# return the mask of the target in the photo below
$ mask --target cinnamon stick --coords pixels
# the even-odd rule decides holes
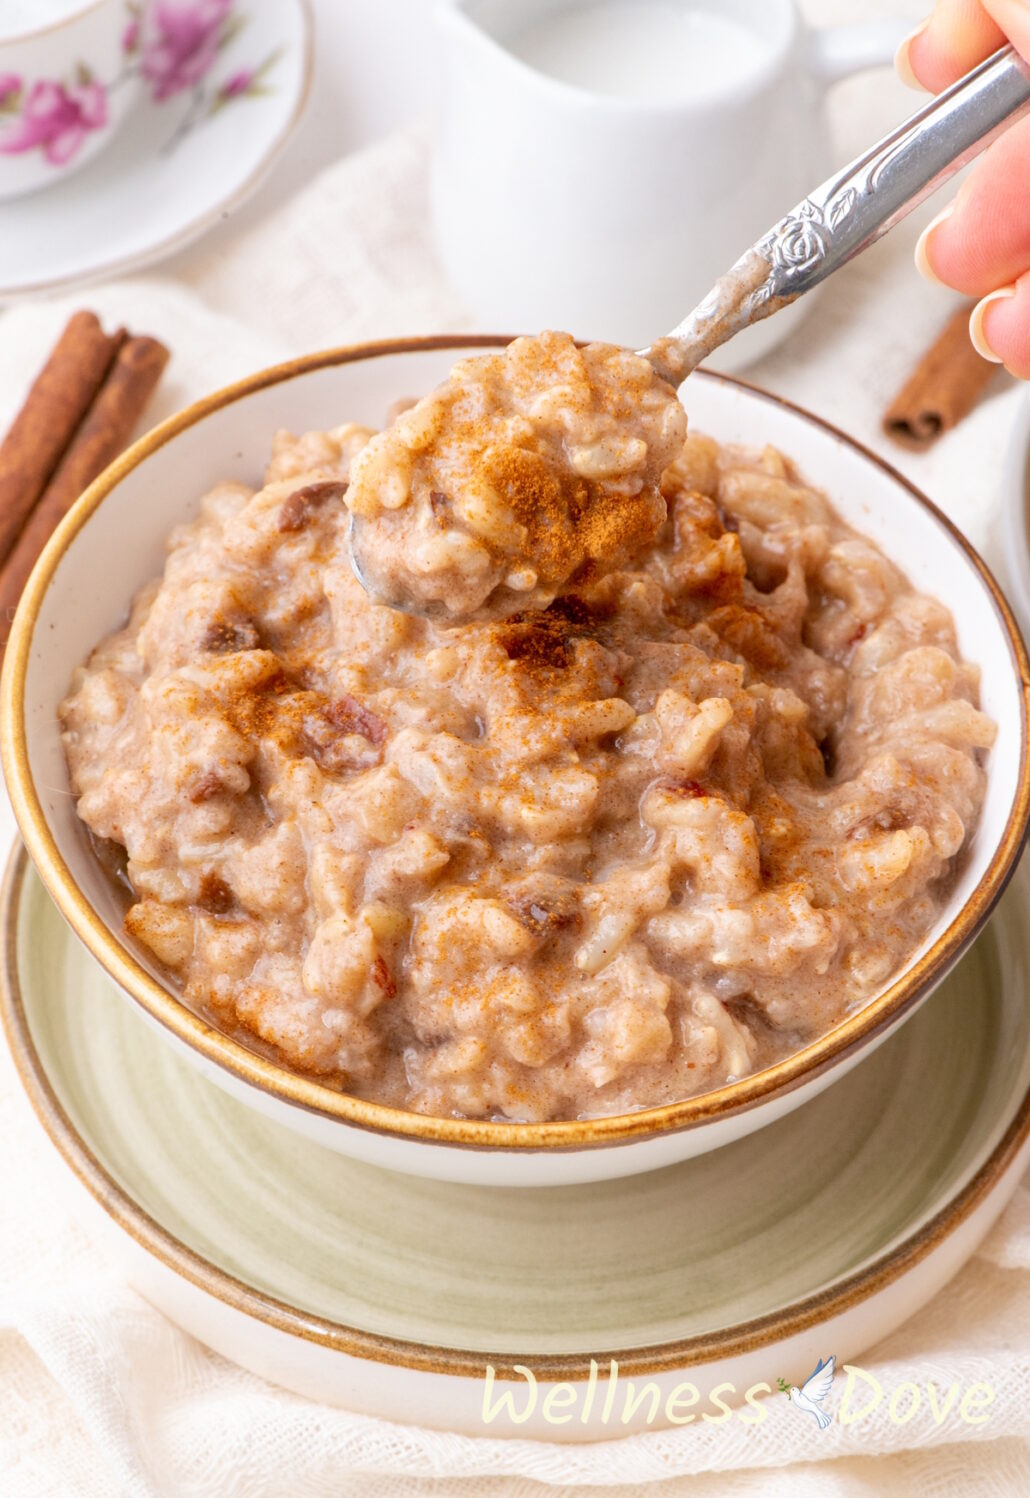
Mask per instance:
[[[60,520],[87,486],[123,450],[169,359],[169,350],[153,337],[130,337],[122,345],[108,377],[45,490],[25,524],[0,573],[0,655],[5,649],[18,599],[38,557]]]
[[[973,303],[967,303],[955,312],[938,338],[920,359],[909,378],[889,406],[884,417],[884,429],[894,440],[912,449],[920,450],[929,447],[939,435],[957,425],[972,408],[998,370],[997,366],[983,359],[971,345],[968,330],[969,318]]]
[[[72,316],[0,447],[0,566],[8,557],[27,518],[54,473],[75,432],[96,397],[126,336],[124,329],[108,337],[93,313],[84,311]]]

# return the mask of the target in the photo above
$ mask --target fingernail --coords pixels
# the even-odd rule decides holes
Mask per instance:
[[[984,321],[986,313],[991,304],[998,301],[1012,299],[1017,295],[1017,286],[1009,285],[992,292],[977,303],[970,316],[969,329],[971,342],[979,355],[991,363],[999,364],[1004,362],[992,349],[987,339],[984,328]]]
[[[912,44],[926,29],[930,21],[929,17],[901,42],[895,55],[894,62],[895,69],[901,81],[909,88],[923,92],[927,91],[917,77],[912,66],[910,58],[910,49]]]
[[[932,268],[929,262],[927,247],[930,235],[953,214],[956,204],[954,200],[934,217],[922,232],[917,242],[914,253],[916,268],[925,279],[932,284],[942,285],[941,279]]]

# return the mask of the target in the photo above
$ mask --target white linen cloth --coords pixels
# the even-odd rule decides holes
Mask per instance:
[[[30,1113],[5,1049],[0,1045],[0,1491],[12,1498],[190,1498],[190,1494],[267,1498],[362,1494],[372,1498],[523,1498],[602,1487],[615,1498],[734,1495],[1021,1494],[1030,1492],[1030,1194],[1026,1184],[978,1254],[935,1303],[860,1360],[890,1389],[904,1380],[993,1384],[997,1398],[987,1424],[891,1425],[882,1409],[859,1425],[818,1433],[800,1418],[771,1418],[758,1427],[698,1424],[587,1447],[461,1438],[358,1417],[303,1401],[233,1368],[164,1320],[116,1278],[98,1244],[70,1216],[61,1187],[63,1169]],[[174,275],[132,279],[50,303],[23,305],[0,316],[0,426],[6,423],[72,307],[82,305],[169,339],[175,357],[150,417],[157,418],[227,379],[300,350],[365,337],[461,327],[461,307],[436,270],[425,218],[425,136],[412,130],[331,168],[272,221],[177,258]],[[878,430],[883,404],[953,305],[945,292],[922,285],[910,265],[915,226],[906,226],[836,279],[816,314],[791,342],[750,371],[751,377],[823,414],[889,457],[934,497],[977,543],[992,552],[1000,470],[1011,421],[1025,392],[1004,379],[974,415],[923,457],[891,449]],[[842,156],[903,111],[907,98],[889,80],[865,82],[860,120],[843,114]],[[11,830],[4,803],[0,833]]]

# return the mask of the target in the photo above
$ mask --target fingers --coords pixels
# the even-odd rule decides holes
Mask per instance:
[[[977,351],[992,362],[1001,363],[1013,374],[1023,379],[1030,379],[1030,275],[1024,275],[1017,282],[994,291],[977,305],[970,318],[970,336]]]
[[[916,263],[928,279],[942,281],[967,295],[981,297],[1018,279],[1030,266],[1030,214],[1027,210],[1026,182],[1030,181],[1030,119],[1013,126],[988,149],[963,185],[954,202],[923,232],[916,250]]]
[[[1030,61],[1030,4],[1025,0],[983,0],[984,8],[1007,38],[1021,55]]]
[[[902,44],[896,56],[896,67],[903,80],[911,86],[924,88],[936,93],[949,86],[970,69],[1004,44],[1003,23],[989,11],[1011,6],[1024,12],[1026,23],[1030,27],[1030,8],[1020,0],[938,0],[933,15]]]
[[[952,202],[923,232],[916,249],[916,264],[925,276],[980,299],[970,318],[970,337],[982,357],[1003,364],[1018,377],[1030,380],[1030,224],[1025,185],[1030,178],[1030,119],[1010,129],[986,152]],[[899,49],[895,66],[905,82],[939,92],[1008,41],[1030,61],[1030,0],[938,0],[933,14]]]

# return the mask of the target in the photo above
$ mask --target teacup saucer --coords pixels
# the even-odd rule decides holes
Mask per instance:
[[[162,1041],[140,1011],[127,1004],[63,923],[22,851],[12,858],[0,906],[6,949],[0,1008],[15,1062],[42,1126],[77,1180],[79,1207],[103,1228],[134,1286],[171,1319],[232,1360],[300,1394],[380,1416],[475,1434],[583,1440],[665,1423],[672,1392],[717,1416],[712,1391],[738,1406],[749,1389],[774,1418],[796,1418],[776,1390],[778,1378],[801,1383],[821,1357],[850,1361],[925,1304],[966,1260],[1012,1194],[1030,1157],[1030,953],[1024,940],[1030,899],[1030,864],[1024,862],[992,921],[952,975],[910,1021],[832,1088],[752,1137],[659,1172],[589,1185],[544,1189],[461,1186],[389,1173],[323,1149],[232,1099]],[[484,1425],[484,1378],[489,1365],[520,1415],[527,1405],[527,1372],[538,1381],[536,1406],[524,1423],[503,1414]],[[574,1421],[547,1420],[543,1398],[560,1383],[578,1396]],[[624,1420],[627,1381],[658,1386],[657,1420],[647,1398]],[[615,1416],[604,1419],[613,1358],[618,1362]]]
[[[109,146],[82,170],[45,189],[0,205],[0,298],[51,290],[135,269],[178,250],[234,209],[253,191],[281,151],[303,112],[312,69],[313,25],[308,0],[228,0],[204,13],[219,20],[220,31],[177,65],[171,52],[148,64],[130,57],[129,66],[146,66],[145,95]]]

